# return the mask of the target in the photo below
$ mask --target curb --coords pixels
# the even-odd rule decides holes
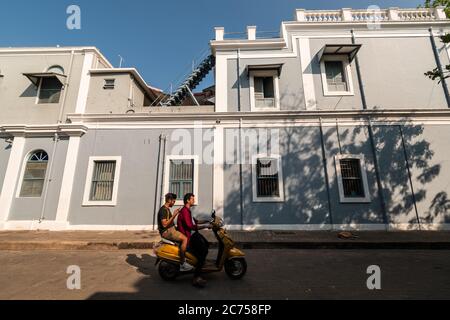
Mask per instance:
[[[364,250],[450,250],[450,242],[354,242],[348,241],[310,242],[236,242],[236,246],[244,250],[261,249],[302,249],[306,250],[315,249],[356,250],[357,249]],[[10,242],[0,242],[0,251],[36,251],[40,250],[71,251],[103,251],[126,250],[148,250],[153,248],[153,242],[97,242],[75,241],[68,241],[60,242],[46,241],[26,242],[12,241]],[[217,249],[217,243],[211,243],[210,249]]]

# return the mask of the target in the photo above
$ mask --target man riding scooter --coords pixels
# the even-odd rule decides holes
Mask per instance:
[[[195,204],[195,194],[189,193],[184,196],[184,206],[179,213],[177,225],[178,225],[178,229],[188,240],[188,250],[193,253],[198,260],[195,270],[193,282],[193,286],[202,287],[206,286],[206,281],[201,277],[202,269],[205,263],[208,254],[209,246],[208,241],[197,231],[204,229],[211,229],[210,221],[198,221],[192,217],[191,209]]]
[[[185,257],[186,252],[188,243],[188,238],[180,232],[176,230],[174,221],[179,214],[180,213],[180,209],[175,210],[173,216],[170,210],[176,203],[177,195],[172,193],[170,193],[165,196],[165,203],[163,207],[159,210],[158,217],[158,227],[161,237],[170,241],[180,244],[180,260],[181,262],[180,271],[184,272],[188,271],[193,270],[193,266],[187,263]]]

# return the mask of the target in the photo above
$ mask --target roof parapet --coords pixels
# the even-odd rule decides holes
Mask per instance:
[[[422,21],[445,20],[447,19],[443,6],[439,6],[434,8],[402,9],[395,7],[387,9],[370,8],[362,10],[358,9],[344,8],[340,10],[313,10],[297,9],[295,12],[295,20],[299,22],[323,23],[344,22],[366,22],[377,21],[381,22],[392,21]]]

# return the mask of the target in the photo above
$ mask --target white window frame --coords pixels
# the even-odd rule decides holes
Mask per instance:
[[[335,156],[335,163],[338,182],[339,194],[341,204],[342,203],[371,203],[371,199],[370,192],[367,175],[367,171],[365,161],[365,157],[362,155],[352,155],[341,155]],[[344,190],[341,168],[340,160],[344,159],[354,159],[359,160],[361,176],[362,176],[364,192],[365,196],[360,198],[351,198],[345,197]]]
[[[82,206],[87,207],[114,206],[117,206],[117,202],[118,192],[120,177],[122,157],[120,156],[94,156],[89,158],[88,168],[84,192],[83,202]],[[116,161],[114,180],[113,188],[113,192],[111,201],[91,201],[90,198],[94,168],[95,161]]]
[[[322,83],[324,96],[354,96],[354,90],[353,79],[352,75],[351,64],[347,55],[330,55],[328,56],[324,56],[321,61],[320,64],[322,79]],[[329,91],[328,86],[325,63],[327,61],[341,61],[343,64],[343,68],[345,75],[348,91]]]
[[[251,110],[252,112],[263,111],[279,111],[280,109],[279,81],[278,70],[253,70],[255,71],[250,71],[249,75],[250,87],[250,98]],[[255,97],[254,78],[257,77],[273,77],[274,84],[275,106],[274,108],[260,108],[256,107]]]
[[[30,158],[35,152],[42,151],[46,152],[49,160],[48,160],[45,177],[44,176],[44,181],[43,190],[45,190],[46,184],[48,181],[50,172],[49,171],[50,156],[48,152],[46,150],[42,149],[33,149],[32,151],[28,152],[22,163],[21,172],[19,176],[20,179],[17,184],[16,194],[16,198],[19,199],[41,199],[43,196],[43,191],[40,197],[22,197],[21,194],[24,177],[26,169],[26,167]]]
[[[282,164],[282,159],[281,155],[277,154],[273,154],[269,155],[265,154],[260,154],[252,156],[252,180],[253,198],[253,202],[258,203],[258,202],[265,203],[280,203],[285,202],[284,186]],[[280,193],[280,197],[258,197],[257,190],[257,159],[276,159],[278,164],[278,181]]]
[[[162,199],[168,193],[170,192],[169,188],[170,172],[170,164],[172,160],[194,160],[193,188],[193,192],[196,198],[196,206],[198,206],[200,202],[198,193],[199,187],[199,156],[195,155],[168,155],[166,157],[164,179],[164,186],[163,190]],[[183,200],[177,200],[175,204],[177,206],[184,206]],[[164,199],[162,201],[164,204]]]

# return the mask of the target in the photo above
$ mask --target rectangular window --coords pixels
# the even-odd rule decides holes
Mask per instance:
[[[20,197],[41,197],[44,185],[47,166],[47,162],[28,162],[26,166],[23,180],[20,195]]]
[[[364,158],[363,156],[342,155],[336,157],[336,162],[338,177],[340,198],[342,203],[363,202],[370,202],[370,197],[368,185],[367,174],[365,169]]]
[[[112,199],[114,183],[114,179],[116,163],[115,161],[94,161],[94,171],[92,179],[91,186],[90,201],[111,201]]]
[[[257,197],[280,197],[279,181],[278,164],[278,159],[258,159],[256,168],[257,170]]]
[[[163,196],[168,193],[173,193],[177,195],[176,206],[183,205],[183,198],[188,193],[193,193],[196,197],[197,206],[199,202],[199,157],[195,155],[167,155],[164,168],[164,189]]]
[[[115,157],[106,156],[104,157],[90,157],[89,162],[85,187],[83,201],[83,206],[116,206],[118,194],[121,163],[121,156]]]
[[[273,77],[254,77],[255,102],[255,108],[275,108],[276,104],[275,99],[275,94],[274,81]]]
[[[189,193],[193,193],[194,179],[194,159],[186,159],[184,160],[170,160],[170,173],[169,184],[170,192],[177,194],[177,200],[183,200],[185,194]]]
[[[115,79],[105,79],[104,87],[103,88],[108,90],[108,89],[110,90],[115,88]]]
[[[281,157],[277,155],[269,157],[254,156],[253,161],[253,194],[254,192],[253,198],[254,202],[284,202],[283,179],[281,165]]]
[[[344,193],[345,198],[360,198],[365,196],[360,165],[360,159],[342,159],[340,162],[341,171]]]
[[[342,61],[325,61],[325,65],[326,75],[328,90],[331,92],[344,92],[348,91],[348,87],[344,70],[344,66]]]
[[[62,83],[55,77],[45,77],[40,80],[39,96],[38,103],[41,104],[59,103],[62,87]]]

